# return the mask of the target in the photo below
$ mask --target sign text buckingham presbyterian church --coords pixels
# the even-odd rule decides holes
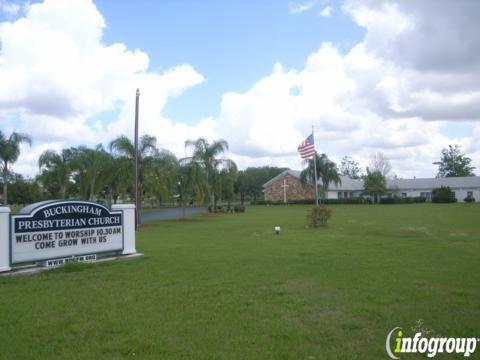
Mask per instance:
[[[20,215],[11,216],[11,264],[70,256],[123,250],[123,211],[112,211],[101,205],[89,202],[73,201],[56,202],[38,203],[24,209]]]

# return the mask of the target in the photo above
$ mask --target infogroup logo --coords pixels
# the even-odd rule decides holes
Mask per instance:
[[[427,354],[427,357],[432,358],[441,353],[454,354],[452,353],[463,354],[464,357],[468,357],[475,352],[477,345],[480,339],[474,338],[432,337],[428,338],[423,336],[421,332],[416,332],[413,337],[405,337],[401,327],[395,327],[388,333],[385,346],[387,354],[390,358],[395,360],[400,359],[399,354],[412,353]],[[392,337],[396,331],[396,336],[393,340],[392,338]]]

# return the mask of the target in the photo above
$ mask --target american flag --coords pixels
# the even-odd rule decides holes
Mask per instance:
[[[315,150],[314,140],[313,137],[313,133],[305,139],[298,147],[298,150],[302,159],[304,159],[314,155],[316,151]]]

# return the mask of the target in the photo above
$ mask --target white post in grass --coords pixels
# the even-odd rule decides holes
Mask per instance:
[[[0,272],[8,271],[11,270],[10,265],[10,233],[9,231],[10,227],[9,220],[10,222],[10,208],[1,206],[0,209]]]
[[[131,254],[135,254],[136,252],[135,235],[136,237],[135,229],[136,231],[136,221],[135,204],[112,204],[112,210],[120,210],[123,212],[124,234],[124,248],[122,254],[124,255]]]

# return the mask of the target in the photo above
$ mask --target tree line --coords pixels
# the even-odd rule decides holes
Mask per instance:
[[[135,193],[133,167],[135,152],[134,143],[124,135],[111,141],[106,150],[101,144],[92,149],[84,146],[72,147],[56,151],[52,149],[44,151],[38,159],[39,174],[33,179],[27,179],[9,170],[19,157],[21,143],[31,144],[32,140],[28,135],[14,132],[8,138],[0,131],[0,158],[2,162],[3,203],[30,203],[46,199],[69,199],[94,200],[110,205],[121,199],[125,201],[132,201]],[[210,203],[213,207],[220,198],[226,201],[233,200],[235,183],[238,171],[235,163],[231,160],[219,157],[229,149],[225,140],[210,142],[202,138],[186,141],[185,147],[193,149],[193,155],[188,158],[179,159],[168,150],[157,148],[156,137],[145,135],[139,139],[138,157],[139,163],[139,191],[143,200],[159,204],[171,202],[185,206],[190,203]]]
[[[133,166],[135,151],[132,141],[124,135],[110,141],[106,149],[101,145],[91,148],[84,146],[70,147],[60,151],[45,150],[38,159],[39,174],[31,180],[11,171],[11,166],[19,159],[21,143],[32,145],[30,135],[14,132],[8,137],[0,131],[0,167],[3,192],[3,203],[18,203],[25,204],[47,199],[79,199],[103,202],[109,206],[119,200],[130,201],[134,199],[134,181]],[[143,200],[157,206],[168,203],[181,205],[183,209],[190,204],[208,204],[215,210],[219,200],[230,203],[235,200],[244,201],[254,201],[264,198],[262,185],[286,169],[277,167],[252,167],[239,171],[233,160],[221,157],[228,151],[228,143],[222,139],[210,142],[203,138],[185,141],[185,147],[192,150],[192,157],[178,158],[168,150],[157,147],[157,141],[154,136],[144,135],[139,140],[138,156],[139,162],[139,191]],[[341,182],[340,175],[346,175],[354,179],[364,179],[366,193],[379,195],[385,191],[386,177],[391,171],[390,161],[382,154],[377,152],[372,159],[371,165],[363,173],[358,163],[348,156],[344,156],[339,167],[325,154],[317,154],[317,177],[322,185],[321,193],[326,193],[330,184]],[[438,176],[473,176],[474,167],[470,165],[472,160],[462,153],[458,144],[442,149],[442,158],[436,164],[439,168]],[[313,183],[315,171],[313,159],[308,159],[300,176],[303,181]]]
[[[74,199],[96,201],[110,206],[118,201],[133,201],[135,192],[133,170],[135,154],[134,143],[125,136],[120,136],[110,142],[106,148],[102,144],[92,148],[84,146],[66,148],[59,151],[51,149],[44,151],[38,159],[39,174],[30,179],[11,171],[11,167],[19,159],[21,143],[32,144],[32,138],[26,134],[14,132],[7,138],[0,130],[0,146],[2,202],[6,204],[27,204],[49,199]],[[139,163],[139,192],[144,203],[148,203],[153,207],[171,204],[185,208],[190,205],[208,205],[215,210],[219,201],[230,203],[241,196],[241,201],[263,197],[262,185],[285,169],[273,167],[249,168],[240,172],[234,161],[223,156],[228,149],[228,143],[222,139],[210,142],[203,138],[185,141],[185,147],[192,150],[192,157],[178,158],[168,150],[157,147],[157,141],[154,136],[144,135],[139,139],[138,155]]]

